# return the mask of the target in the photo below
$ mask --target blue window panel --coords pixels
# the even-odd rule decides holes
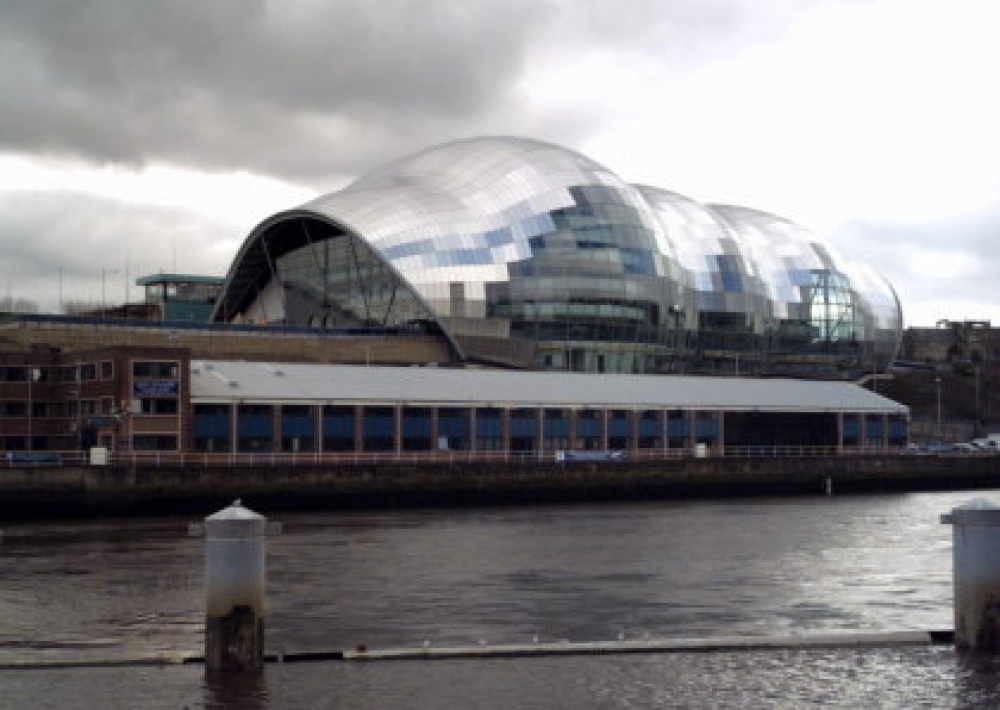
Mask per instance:
[[[489,419],[478,418],[476,424],[477,436],[482,437],[502,437],[502,420],[498,418],[487,418]]]
[[[860,423],[855,419],[848,420],[846,418],[843,425],[843,433],[846,438],[857,438],[860,434]]]
[[[714,420],[699,419],[696,423],[696,436],[699,438],[710,438],[714,439],[718,437],[719,428],[718,426],[718,422]]]
[[[458,416],[449,416],[439,412],[438,429],[439,436],[458,437],[467,437],[470,430],[470,421],[468,413],[464,413]]]
[[[546,437],[569,437],[569,420],[565,418],[559,419],[545,419],[544,432]]]
[[[381,418],[371,419],[366,418],[364,422],[364,438],[389,438],[394,436],[394,426],[392,421],[387,421]]]
[[[877,438],[881,437],[883,430],[882,425],[882,421],[878,419],[868,419],[866,422],[866,436],[869,438]]]
[[[537,436],[538,430],[536,418],[520,417],[512,417],[511,422],[511,437],[532,437]]]
[[[743,292],[742,275],[736,272],[724,271],[720,273],[724,290],[728,293],[738,293]]]
[[[491,252],[487,249],[461,249],[457,250],[437,252],[435,262],[438,265],[485,265],[493,263],[493,257]]]
[[[314,422],[312,417],[290,416],[282,417],[282,431],[285,436],[295,436],[299,437],[312,436],[314,431]]]
[[[407,437],[429,437],[431,433],[431,417],[426,416],[408,416],[404,418],[403,425],[403,435]]]
[[[324,417],[324,434],[327,436],[353,436],[355,428],[354,416],[330,416]]]
[[[650,275],[655,274],[655,262],[653,254],[645,250],[629,248],[621,250],[624,265],[627,273],[649,274]]]
[[[678,437],[686,437],[688,433],[688,424],[686,419],[668,419],[667,432],[669,437],[677,438]]]
[[[196,414],[193,419],[193,432],[196,437],[212,438],[229,437],[230,425],[229,417],[225,415],[198,415]]]
[[[394,415],[387,413],[365,413],[363,421],[363,432],[365,438],[390,438],[394,436],[395,432],[395,426]]]
[[[253,415],[241,417],[239,421],[239,434],[241,438],[260,437],[271,437],[273,432],[273,420],[268,416],[262,416]]]
[[[581,419],[583,418],[577,420],[577,435],[584,437],[596,437],[600,435],[600,419]]]
[[[433,242],[429,240],[420,240],[412,242],[396,245],[385,249],[385,254],[387,258],[391,260],[411,256],[433,252],[434,250]]]
[[[643,419],[640,423],[640,436],[647,437],[659,436],[661,432],[661,423],[654,420]]]
[[[895,438],[904,437],[907,431],[906,422],[902,420],[895,420],[890,422],[890,436]]]
[[[611,419],[608,423],[608,435],[614,437],[629,437],[631,429],[630,423],[627,419],[621,420]]]
[[[509,229],[505,228],[487,232],[483,235],[486,245],[493,247],[498,247],[512,242],[513,238]]]
[[[523,221],[523,227],[526,234],[532,236],[549,233],[556,230],[552,217],[547,213],[534,215]]]

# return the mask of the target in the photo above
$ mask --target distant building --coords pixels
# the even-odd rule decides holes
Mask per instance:
[[[246,238],[225,278],[164,273],[141,278],[145,301],[78,317],[20,314],[0,317],[0,451],[78,451],[101,445],[114,452],[164,455],[440,451],[690,451],[697,445],[716,455],[772,447],[808,447],[814,451],[886,450],[907,443],[909,408],[844,380],[886,369],[895,358],[901,341],[901,309],[892,288],[867,267],[837,256],[812,233],[782,218],[747,208],[705,205],[658,188],[630,185],[585,156],[551,144],[517,138],[479,138],[437,146],[364,176],[343,190],[266,219]]]
[[[117,454],[172,456],[192,454],[365,454],[446,451],[516,452],[553,455],[558,451],[600,451],[643,452],[644,457],[693,452],[698,445],[709,455],[770,452],[821,453],[888,450],[906,444],[908,408],[852,383],[830,381],[684,376],[618,375],[487,370],[211,360],[193,360],[185,348],[118,346],[66,352],[51,350],[0,353],[0,451],[73,452],[101,446]]]
[[[909,362],[929,364],[950,364],[957,363],[980,364],[993,364],[1000,363],[1000,327],[993,327],[989,321],[968,320],[963,321],[941,320],[936,327],[907,328],[904,334],[900,359]]]
[[[137,279],[136,283],[145,289],[144,303],[155,308],[153,318],[158,320],[203,323],[208,322],[222,289],[224,279],[219,277],[175,274],[157,274]]]

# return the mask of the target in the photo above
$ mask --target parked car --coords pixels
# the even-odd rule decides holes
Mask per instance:
[[[907,444],[906,450],[911,453],[924,454],[951,453],[954,449],[953,445],[938,441],[929,441],[931,442],[911,443]]]
[[[26,452],[7,452],[6,459],[11,463],[55,464],[62,463],[61,455],[57,452],[35,451],[28,451]]]

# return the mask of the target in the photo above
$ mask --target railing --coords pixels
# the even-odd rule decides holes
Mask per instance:
[[[107,452],[106,465],[150,467],[272,467],[305,468],[329,466],[460,464],[507,464],[556,463],[570,468],[587,462],[611,465],[639,461],[662,461],[704,458],[793,458],[847,456],[891,456],[916,452],[897,446],[867,447],[804,446],[755,446],[707,447],[641,449],[603,452],[563,451],[437,451],[361,452],[238,453],[174,452]],[[87,452],[66,451],[62,452],[16,452],[0,455],[0,467],[44,467],[100,464],[93,462]]]

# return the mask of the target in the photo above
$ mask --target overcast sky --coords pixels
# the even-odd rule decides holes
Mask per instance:
[[[139,297],[134,278],[159,271],[224,275],[239,245],[257,223],[387,162],[434,144],[474,135],[519,135],[548,140],[582,151],[629,181],[656,185],[707,202],[740,204],[777,213],[810,227],[836,248],[874,265],[898,290],[907,325],[932,325],[939,319],[987,319],[1000,326],[1000,55],[1000,2],[986,0],[14,0],[0,6],[0,296],[26,297],[53,311],[62,299],[115,303]]]

